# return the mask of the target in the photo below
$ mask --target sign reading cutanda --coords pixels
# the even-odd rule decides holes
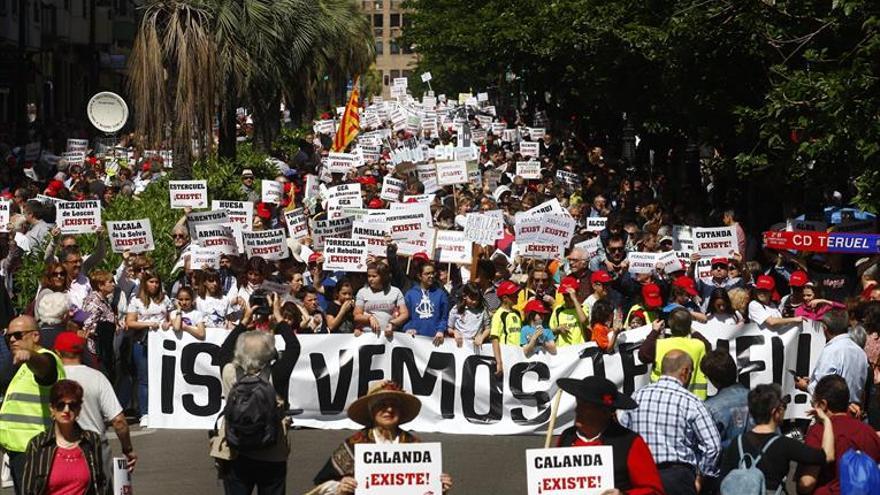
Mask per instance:
[[[490,435],[545,432],[558,377],[606,376],[628,394],[649,383],[650,365],[639,362],[638,350],[650,327],[625,331],[620,337],[617,353],[605,354],[594,343],[559,348],[556,355],[536,354],[527,358],[520,347],[505,346],[501,348],[505,372],[501,378],[494,375],[495,360],[489,344],[476,351],[470,343],[458,348],[451,339],[436,348],[430,338],[397,334],[390,339],[367,332],[357,338],[350,335],[300,335],[301,351],[292,373],[289,400],[291,409],[303,409],[294,419],[299,426],[329,429],[358,429],[345,413],[347,405],[366,393],[373,382],[391,378],[420,398],[423,404],[419,416],[407,425],[416,431]],[[204,341],[169,331],[150,332],[148,346],[150,383],[162,383],[163,387],[150,387],[149,414],[151,428],[210,429],[223,405],[217,354],[228,330],[210,328]],[[740,382],[749,387],[763,383],[778,383],[794,398],[786,412],[786,418],[806,418],[810,396],[795,389],[789,369],[808,377],[826,341],[819,325],[809,322],[770,333],[753,325],[695,324],[695,329],[707,338],[714,348],[727,348],[738,364]],[[575,398],[563,393],[556,432],[573,423]]]

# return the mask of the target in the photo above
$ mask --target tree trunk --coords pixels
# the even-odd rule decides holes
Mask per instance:
[[[221,101],[219,115],[219,140],[218,151],[219,157],[231,160],[235,160],[237,152],[236,117],[236,109],[235,86],[233,76],[228,76],[226,83],[226,87],[225,94]]]
[[[280,93],[276,91],[272,96],[255,104],[254,113],[254,142],[258,149],[266,153],[271,152],[272,144],[280,133],[280,118],[279,111],[281,98]]]

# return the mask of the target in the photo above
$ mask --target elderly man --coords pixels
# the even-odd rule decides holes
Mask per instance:
[[[62,248],[59,256],[59,260],[67,273],[71,281],[68,293],[70,297],[70,306],[76,309],[82,309],[86,298],[92,289],[88,276],[89,272],[102,262],[106,254],[105,232],[102,228],[98,233],[96,252],[85,261],[78,246],[75,244]]]
[[[721,451],[721,444],[718,430],[711,416],[700,399],[686,388],[696,367],[688,354],[674,348],[665,354],[661,363],[661,376],[659,381],[637,391],[632,398],[639,404],[637,409],[624,411],[620,417],[620,423],[643,436],[655,458],[666,493],[679,495],[684,494],[695,495],[700,491],[703,477],[714,478],[718,477],[718,462]]]
[[[16,494],[21,492],[26,447],[32,438],[45,431],[51,424],[48,398],[51,387],[57,380],[65,378],[65,372],[61,360],[51,351],[40,346],[40,334],[35,320],[29,316],[21,316],[12,320],[4,333],[5,342],[12,355],[15,374],[6,391],[5,399],[0,406],[0,447],[7,452]]]
[[[261,199],[260,193],[255,186],[255,175],[251,169],[245,169],[242,171],[241,178],[242,184],[240,189],[242,194],[245,196],[247,201],[255,202],[259,202]]]
[[[563,431],[557,443],[558,447],[610,445],[614,449],[614,478],[615,490],[605,493],[611,495],[625,493],[637,493],[646,495],[663,494],[663,487],[652,454],[644,440],[640,435],[622,426],[614,420],[616,410],[633,410],[638,406],[633,399],[620,393],[612,382],[604,377],[590,376],[581,379],[564,378],[557,381],[559,388],[575,397],[577,401],[574,426]]]
[[[233,427],[229,404],[237,402],[233,399],[240,381],[255,376],[270,382],[276,393],[276,400],[286,410],[291,373],[300,353],[300,342],[287,322],[275,324],[273,331],[284,339],[286,349],[278,360],[272,333],[249,329],[256,306],[246,305],[243,316],[239,324],[227,337],[221,347],[219,356],[224,396],[228,399],[224,415],[225,419],[219,438],[228,438],[227,429]],[[218,465],[226,494],[250,494],[256,486],[260,494],[274,494],[283,495],[286,491],[287,458],[290,450],[285,425],[276,425],[281,429],[272,444],[264,447],[235,451],[231,456],[217,453],[217,441],[211,455],[218,459]],[[246,441],[256,440],[249,437]]]
[[[819,381],[825,376],[835,374],[841,376],[846,382],[849,392],[850,404],[855,412],[860,412],[863,402],[863,395],[869,369],[866,352],[854,342],[848,333],[849,320],[846,309],[833,309],[824,315],[821,322],[825,333],[826,343],[821,353],[810,377],[798,377],[795,382],[795,388],[813,394]]]

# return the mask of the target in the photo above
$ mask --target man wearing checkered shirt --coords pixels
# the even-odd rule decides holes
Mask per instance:
[[[683,385],[689,383],[695,366],[687,354],[679,350],[670,350],[663,358],[661,364],[661,377],[659,381],[636,392],[632,397],[639,405],[638,409],[623,411],[620,415],[620,424],[638,433],[645,439],[655,459],[666,494],[695,495],[700,491],[704,478],[714,478],[718,476],[718,465],[721,448],[720,435],[710,415],[701,401]]]

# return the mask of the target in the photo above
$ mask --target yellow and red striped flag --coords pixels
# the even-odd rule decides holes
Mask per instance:
[[[339,127],[336,133],[332,147],[332,151],[337,152],[343,152],[359,132],[359,92],[358,88],[359,80],[359,75],[355,80],[350,98],[345,110]]]

